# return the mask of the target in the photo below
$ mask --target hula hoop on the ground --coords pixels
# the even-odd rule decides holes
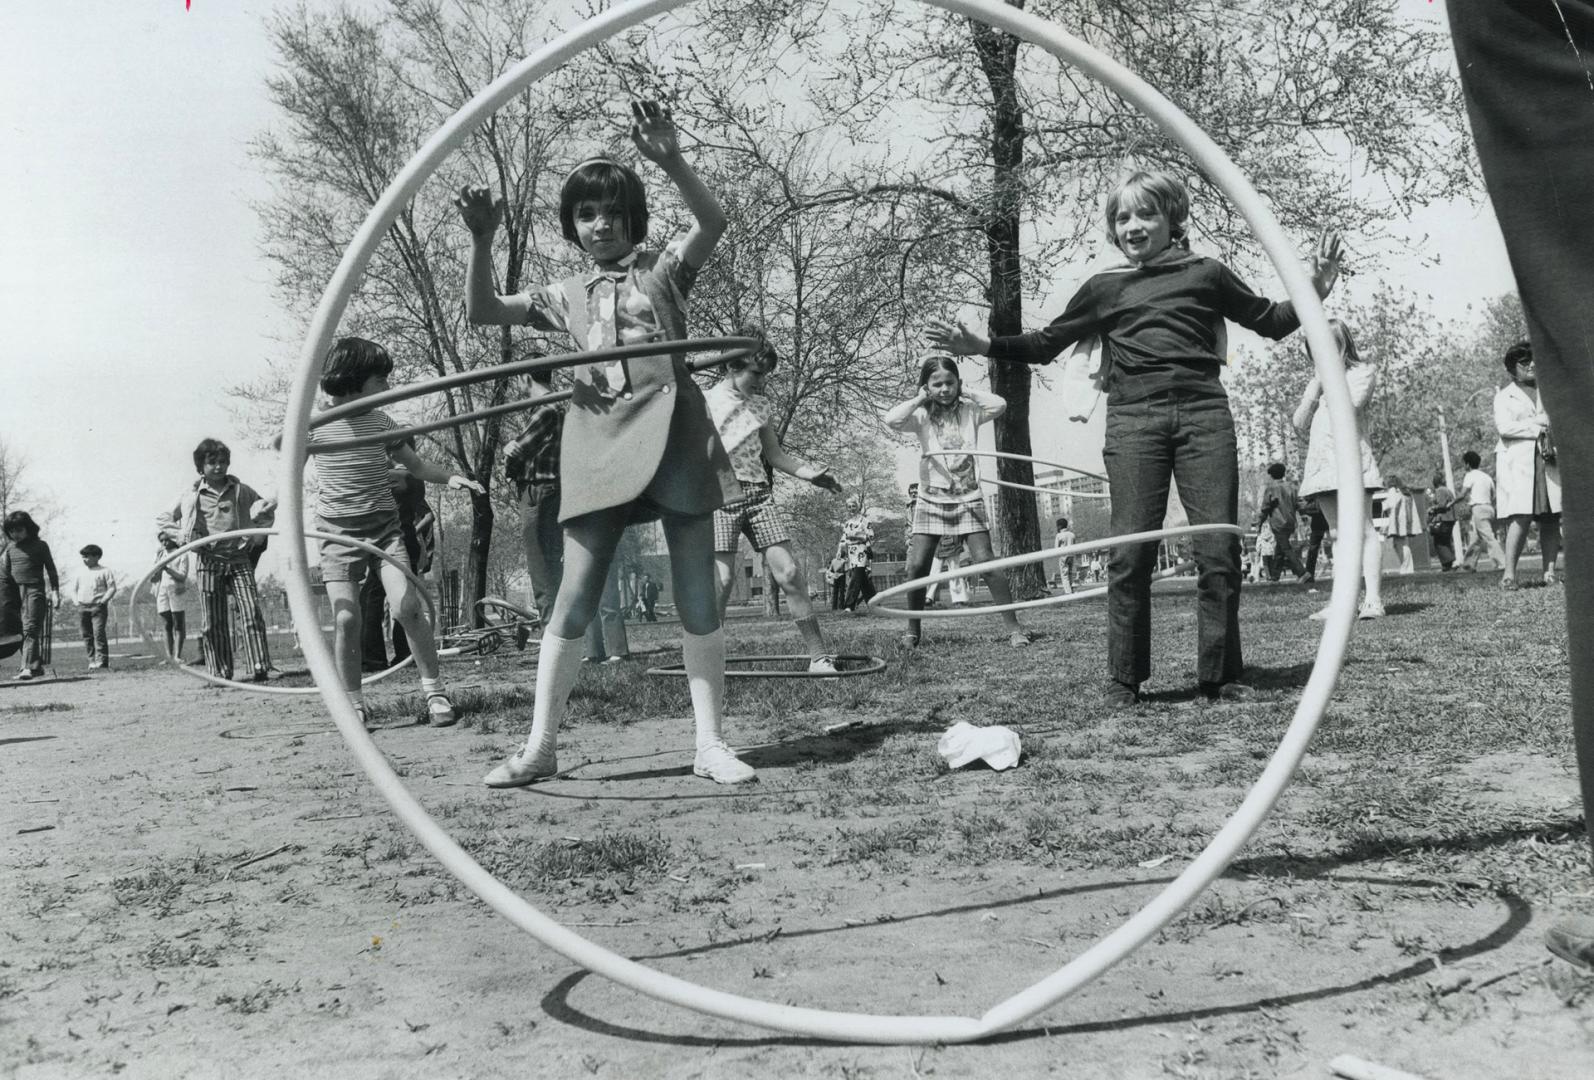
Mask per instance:
[[[164,568],[188,552],[224,539],[281,535],[276,528],[248,528],[213,534],[198,538],[167,553],[136,582],[129,597],[129,619],[147,648],[154,652],[157,648],[150,634],[138,617],[137,598],[144,586],[156,581]],[[319,687],[275,687],[270,685],[223,679],[202,668],[185,664],[171,655],[163,640],[158,649],[165,657],[162,662],[190,676],[222,687],[259,694],[289,696],[303,696],[320,693]],[[305,530],[301,535],[313,539],[338,541],[379,556],[398,567],[414,585],[427,606],[429,619],[436,623],[436,605],[421,579],[387,553],[367,542],[313,530]],[[413,654],[383,671],[364,677],[360,685],[369,686],[390,677],[413,663]],[[312,616],[309,625],[316,626],[318,621]],[[312,635],[301,635],[301,643]],[[202,633],[196,630],[193,636],[200,638]]]
[[[1225,524],[1206,524],[1177,527],[1082,542],[1057,548],[1019,554],[905,581],[878,592],[866,604],[872,612],[899,618],[918,619],[966,618],[1050,606],[1105,592],[1105,588],[1084,593],[1067,593],[1005,604],[961,608],[917,610],[885,606],[883,602],[919,589],[929,588],[945,582],[1117,546],[1154,542],[1177,536],[1196,536],[1222,533],[1243,536],[1245,532],[1240,526]],[[1167,577],[1178,571],[1177,567],[1155,576]]]
[[[337,419],[366,412],[380,406],[459,386],[592,363],[601,363],[638,356],[654,357],[717,349],[731,350],[688,365],[694,370],[704,370],[752,353],[761,345],[756,339],[745,337],[720,337],[613,346],[584,353],[562,354],[461,372],[393,389],[327,409],[310,420],[312,430]],[[567,390],[512,402],[379,433],[339,440],[312,442],[307,449],[311,455],[372,445],[390,445],[412,436],[569,399],[572,392]]]
[[[886,668],[887,660],[867,654],[835,654],[834,659],[839,665],[835,673],[813,672],[803,670],[781,671],[751,670],[734,670],[729,665],[768,662],[811,661],[809,654],[727,655],[725,678],[835,679],[877,674]],[[645,674],[656,677],[686,677],[685,663],[648,668]],[[862,667],[844,670],[839,668],[841,662],[862,663]]]
[[[704,987],[628,960],[557,923],[488,873],[422,808],[364,729],[338,683],[331,651],[318,634],[305,639],[305,653],[329,710],[358,762],[402,821],[447,869],[501,915],[574,963],[637,991],[706,1014],[803,1036],[877,1044],[970,1042],[1012,1027],[1061,1001],[1150,940],[1221,874],[1266,817],[1300,762],[1336,683],[1356,614],[1361,545],[1347,545],[1344,574],[1336,575],[1331,607],[1308,686],[1278,748],[1238,810],[1186,870],[1131,918],[1063,967],[976,1017],[860,1014],[779,1004]],[[289,534],[304,528],[302,475],[320,365],[358,281],[389,227],[437,167],[495,110],[564,63],[626,29],[683,5],[689,0],[635,0],[615,6],[548,42],[477,94],[439,129],[393,179],[350,242],[308,329],[284,420],[280,520]],[[1040,17],[993,0],[920,0],[1033,42],[1107,86],[1158,124],[1235,203],[1277,270],[1304,327],[1334,426],[1338,489],[1348,495],[1361,491],[1361,467],[1355,417],[1342,364],[1320,300],[1289,239],[1243,174],[1208,136],[1168,100],[1119,64]],[[290,545],[287,584],[291,608],[303,622],[313,620],[314,604],[303,545]],[[1359,536],[1364,525],[1361,498],[1340,499],[1338,523],[1341,535]]]

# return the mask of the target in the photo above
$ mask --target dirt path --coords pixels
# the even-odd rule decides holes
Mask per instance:
[[[4,800],[0,812],[0,1074],[9,1077],[489,1077],[1327,1077],[1327,1061],[1346,1052],[1432,1077],[1589,1077],[1594,1055],[1593,985],[1546,960],[1539,938],[1550,911],[1478,869],[1490,851],[1435,845],[1424,858],[1278,862],[1294,815],[1320,812],[1321,788],[1287,798],[1286,818],[1178,923],[1078,996],[985,1045],[911,1049],[815,1044],[699,1017],[581,973],[464,894],[379,803],[316,700],[261,699],[209,689],[177,673],[129,662],[109,676],[0,689]],[[1051,767],[1067,790],[1067,814],[1093,829],[1142,828],[1143,859],[1054,846],[1044,859],[1015,856],[1025,820],[980,818],[1023,771],[944,773],[933,753],[936,716],[825,737],[825,721],[878,718],[867,696],[815,710],[810,697],[741,717],[739,732],[772,743],[749,754],[762,780],[744,793],[692,779],[683,690],[647,690],[674,719],[603,723],[591,716],[641,674],[636,664],[583,676],[588,714],[576,716],[562,761],[574,774],[524,792],[488,792],[477,778],[518,735],[530,701],[512,699],[451,731],[409,725],[402,691],[375,737],[421,800],[488,865],[554,916],[620,953],[709,986],[780,1001],[849,1010],[975,1015],[1056,968],[1125,917],[1182,867],[1248,784],[1222,776],[1163,815],[1155,789],[1127,795],[1059,749],[1058,736],[1034,736],[1030,768]],[[1530,754],[1466,764],[1494,780],[1481,798],[1563,818],[1576,793],[1566,771]],[[529,688],[529,654],[449,666],[453,684]],[[1581,837],[1496,837],[1576,878]],[[1185,778],[1202,775],[1225,751],[1221,741],[1147,763]],[[1327,750],[1308,769],[1337,767]]]

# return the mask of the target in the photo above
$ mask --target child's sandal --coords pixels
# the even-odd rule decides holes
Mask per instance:
[[[434,692],[427,695],[427,710],[429,723],[433,726],[440,727],[453,726],[457,721],[457,716],[450,699],[444,692]]]

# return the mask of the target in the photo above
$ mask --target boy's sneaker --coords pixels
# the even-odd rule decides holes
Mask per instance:
[[[1385,617],[1386,613],[1385,607],[1382,603],[1374,604],[1363,603],[1359,609],[1357,616],[1358,620],[1367,620]]]
[[[1031,637],[1025,632],[1021,630],[1015,631],[1010,635],[1009,644],[1011,648],[1025,648],[1031,646]]]
[[[712,779],[719,784],[736,784],[756,780],[756,771],[737,757],[723,740],[716,739],[697,750],[693,771],[696,776]]]
[[[435,692],[427,695],[427,715],[432,726],[443,727],[455,725],[458,718],[450,699],[445,693]]]
[[[834,655],[823,655],[811,659],[807,670],[811,674],[834,675],[840,674],[836,664]]]
[[[254,671],[250,681],[256,684],[263,684],[269,682],[269,674],[266,669],[262,668]]]
[[[14,681],[30,681],[40,676],[32,671],[23,671],[14,677]]]
[[[1234,703],[1247,701],[1253,699],[1253,692],[1251,688],[1234,681],[1219,683],[1201,681],[1198,685],[1199,692],[1206,701],[1217,703]]]
[[[507,788],[525,786],[538,780],[553,777],[558,771],[555,751],[551,750],[544,755],[532,755],[527,748],[523,747],[488,773],[482,782],[487,786],[495,788]]]

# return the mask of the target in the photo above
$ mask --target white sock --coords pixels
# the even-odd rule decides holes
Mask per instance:
[[[351,704],[358,710],[363,710],[365,707],[365,703],[362,690],[356,690],[347,692]]]
[[[526,743],[527,753],[533,757],[551,754],[555,751],[558,730],[564,714],[570,693],[581,667],[583,637],[567,639],[546,632],[541,640],[535,689],[532,729]]]
[[[436,693],[445,693],[445,687],[440,674],[438,677],[434,678],[421,677],[420,682],[423,693],[430,695]]]
[[[721,738],[725,669],[725,644],[723,630],[717,629],[710,634],[696,635],[683,631],[682,642],[683,656],[696,723],[696,745],[699,750]]]

